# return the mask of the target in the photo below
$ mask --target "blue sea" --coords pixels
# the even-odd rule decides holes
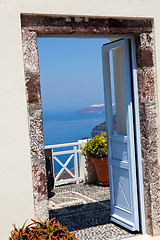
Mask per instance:
[[[99,124],[103,122],[105,118],[105,114],[103,113],[78,113],[74,111],[68,111],[64,112],[45,112],[43,115],[43,121],[44,141],[45,145],[59,144],[64,143],[74,142],[86,137],[91,138],[91,132],[94,127]]]
[[[105,120],[105,114],[103,113],[79,113],[75,111],[64,111],[63,112],[57,111],[43,111],[43,124],[44,140],[45,146],[47,145],[60,144],[74,142],[84,138],[91,138],[91,132],[93,128],[97,125],[101,123]],[[65,159],[69,156],[58,156],[59,159],[63,162],[65,162]],[[59,164],[55,164],[55,172],[59,171],[61,169],[60,168]],[[71,162],[68,166],[69,168],[73,168],[73,162]],[[62,148],[60,149],[56,149],[57,151],[64,150],[66,149]]]

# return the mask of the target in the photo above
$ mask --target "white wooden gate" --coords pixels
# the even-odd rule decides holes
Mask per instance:
[[[59,144],[53,145],[45,146],[45,149],[51,149],[52,153],[53,166],[54,184],[54,186],[63,185],[61,184],[66,184],[74,182],[77,184],[84,179],[80,176],[78,166],[78,154],[81,153],[81,149],[80,148],[82,144],[81,142],[74,142],[72,143]],[[61,167],[60,171],[55,173],[55,162],[57,162]],[[64,179],[62,179],[62,173],[65,171],[69,174],[70,178]],[[68,148],[66,147],[70,147],[74,148],[70,150],[55,151],[56,148]],[[57,157],[61,155],[67,155],[67,156],[64,163]],[[67,167],[68,165],[72,160],[73,164],[73,171]],[[68,156],[69,154],[69,158]]]

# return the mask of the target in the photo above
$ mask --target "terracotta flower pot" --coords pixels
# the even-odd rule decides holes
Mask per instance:
[[[108,167],[108,158],[91,158],[92,163],[94,164],[98,179],[98,184],[102,186],[109,186],[109,182]]]

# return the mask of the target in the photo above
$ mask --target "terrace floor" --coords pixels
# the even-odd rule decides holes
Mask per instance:
[[[109,187],[104,187],[98,186],[94,184],[71,184],[69,185],[60,186],[54,188],[52,192],[52,196],[49,200],[50,218],[56,217],[59,222],[65,226],[68,226],[69,231],[76,231],[76,236],[81,240],[105,240],[122,239],[134,236],[138,233],[133,233],[117,225],[110,221],[110,196]]]

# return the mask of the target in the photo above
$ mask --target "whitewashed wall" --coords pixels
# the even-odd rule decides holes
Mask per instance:
[[[121,17],[154,18],[155,36],[157,75],[157,80],[158,88],[160,88],[160,69],[159,65],[160,61],[160,2],[157,0],[90,0],[50,0],[46,1],[42,0],[1,0],[0,3],[0,88],[0,173],[0,239],[8,239],[9,233],[12,228],[12,222],[21,225],[26,218],[34,217],[31,169],[30,152],[28,130],[27,108],[26,101],[24,75],[22,50],[20,13],[34,13],[60,15],[67,15]],[[160,130],[160,121],[159,128]]]

